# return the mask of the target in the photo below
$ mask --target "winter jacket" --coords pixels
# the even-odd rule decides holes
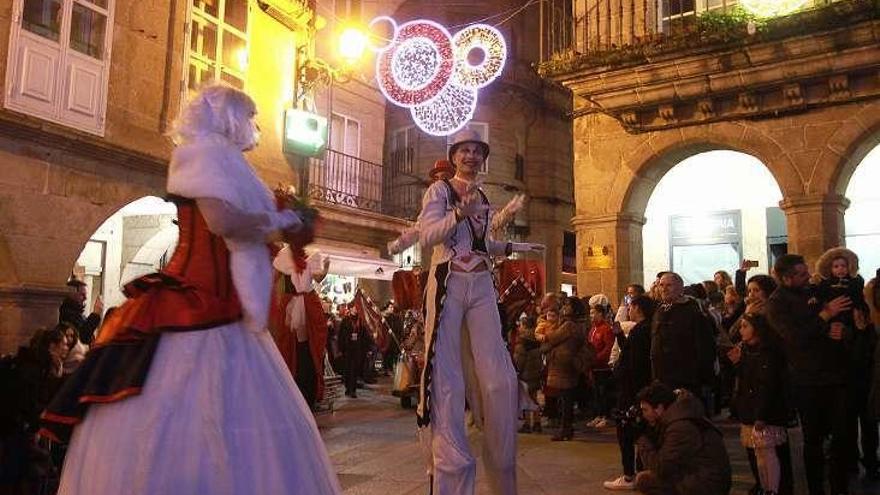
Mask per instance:
[[[568,320],[555,328],[548,336],[548,340],[542,345],[542,349],[547,355],[547,365],[548,369],[547,380],[547,386],[554,389],[565,390],[573,388],[577,385],[579,373],[575,366],[574,358],[580,348],[584,343],[584,336],[578,329],[580,328],[576,322]]]
[[[601,323],[592,325],[589,335],[589,343],[593,348],[595,354],[594,369],[605,369],[609,367],[609,360],[615,339],[611,326],[606,320]]]
[[[757,421],[762,421],[769,425],[786,426],[788,417],[785,388],[785,360],[779,343],[762,343],[756,346],[742,345],[742,356],[737,366],[738,386],[735,399],[737,413],[742,424],[750,425]]]
[[[731,468],[721,431],[706,418],[702,404],[694,395],[684,392],[669,407],[664,413],[654,433],[654,439],[649,435],[643,435],[637,440],[638,451],[646,469],[651,471],[664,482],[674,485],[679,495],[727,495],[731,488]]]
[[[651,380],[651,359],[650,354],[651,344],[650,323],[646,319],[635,325],[628,335],[619,334],[616,339],[621,350],[619,359],[614,369],[614,375],[618,389],[618,407],[622,409],[634,404],[636,396],[641,389],[650,384]]]
[[[514,350],[514,364],[518,373],[519,379],[526,383],[531,391],[539,388],[540,384],[543,367],[543,361],[540,345],[535,338],[535,330],[528,328],[521,328],[518,333]]]
[[[96,330],[101,320],[101,316],[92,312],[88,317],[83,317],[84,306],[71,298],[66,298],[63,302],[59,309],[59,323],[63,323],[71,326],[76,329],[79,336],[79,340],[86,345],[91,345],[94,339]]]
[[[809,303],[810,291],[779,286],[770,296],[767,302],[767,318],[771,325],[783,339],[787,364],[793,385],[804,386],[843,385],[846,380],[848,353],[846,346],[842,341],[835,341],[828,336],[829,326],[818,314],[821,308]]]
[[[660,306],[653,317],[651,336],[651,356],[653,377],[673,388],[685,388],[698,393],[702,386],[712,385],[714,378],[714,366],[716,357],[715,324],[701,309],[697,301],[693,298],[685,297],[680,301]]]

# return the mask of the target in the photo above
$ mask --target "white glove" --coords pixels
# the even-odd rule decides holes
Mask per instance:
[[[522,243],[515,242],[511,243],[512,252],[538,252],[542,251],[546,248],[543,244],[533,243]]]
[[[297,230],[302,226],[302,222],[299,216],[295,211],[289,209],[285,209],[276,213],[273,219],[273,225],[278,230]]]

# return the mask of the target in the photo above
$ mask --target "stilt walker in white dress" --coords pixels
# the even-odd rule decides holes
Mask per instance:
[[[278,231],[294,231],[302,226],[298,214],[291,210],[278,211],[272,194],[260,180],[242,154],[256,143],[255,104],[245,93],[222,84],[205,87],[184,109],[176,125],[175,148],[169,168],[167,188],[178,207],[180,238],[174,255],[162,271],[132,281],[123,288],[129,299],[103,323],[99,336],[77,372],[71,376],[43,415],[43,435],[62,441],[72,433],[60,484],[59,495],[228,495],[337,494],[341,491],[313,418],[267,330],[272,267],[267,240]]]
[[[425,320],[426,362],[421,379],[420,402],[417,412],[421,436],[430,435],[433,493],[437,495],[469,495],[475,492],[476,463],[468,444],[465,425],[465,399],[477,413],[477,424],[483,428],[483,459],[492,492],[501,495],[516,494],[516,442],[518,407],[518,380],[503,339],[490,257],[508,255],[515,251],[534,251],[544,249],[540,244],[499,242],[489,237],[491,223],[488,199],[475,182],[477,173],[489,153],[489,147],[474,131],[464,130],[456,134],[448,156],[457,168],[452,180],[435,181],[426,191],[419,220],[420,242],[425,247],[434,247],[426,292]]]

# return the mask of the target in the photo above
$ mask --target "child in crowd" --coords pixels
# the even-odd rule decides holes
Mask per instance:
[[[537,393],[541,385],[543,361],[540,344],[535,337],[536,319],[523,314],[518,321],[516,344],[514,350],[514,363],[519,379],[526,384],[529,396],[534,403],[538,404]],[[531,410],[526,412],[524,422],[519,431],[521,433],[541,432],[542,430],[539,411]]]
[[[741,442],[747,450],[750,466],[756,481],[756,487],[765,495],[792,494],[792,478],[790,454],[786,427],[788,410],[785,399],[786,395],[784,387],[785,363],[781,344],[764,316],[759,314],[747,314],[742,317],[740,326],[741,342],[741,352],[732,359],[737,368],[738,385],[735,400],[736,408],[741,424]]]
[[[865,283],[863,278],[858,274],[859,268],[859,258],[852,250],[840,247],[827,250],[816,263],[816,272],[820,279],[816,285],[815,296],[819,307],[840,296],[846,296],[851,300],[852,304],[850,309],[843,311],[829,322],[842,322],[851,332],[855,327],[853,310],[857,309],[867,316],[869,311],[863,293]]]

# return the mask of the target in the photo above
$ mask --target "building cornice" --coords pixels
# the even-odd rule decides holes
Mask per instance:
[[[140,152],[110,143],[105,139],[35,118],[5,110],[0,110],[0,134],[57,150],[139,171],[163,176],[167,173],[168,159]]]
[[[870,20],[841,29],[700,53],[689,51],[662,60],[629,67],[587,69],[556,78],[574,92],[576,104],[573,117],[594,113],[607,114],[618,120],[629,133],[640,133],[731,120],[773,118],[825,106],[869,100],[880,97],[880,21]]]

